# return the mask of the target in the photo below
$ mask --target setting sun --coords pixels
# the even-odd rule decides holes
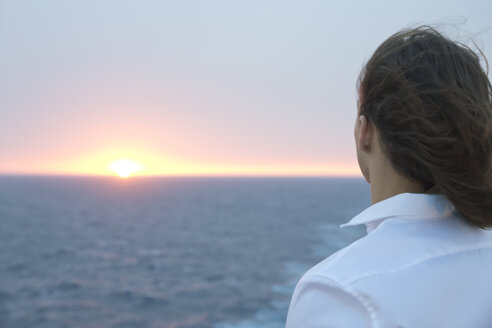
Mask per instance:
[[[121,159],[114,161],[109,164],[108,167],[109,170],[115,173],[119,176],[123,178],[129,177],[131,175],[144,169],[143,165],[135,161],[128,159]]]

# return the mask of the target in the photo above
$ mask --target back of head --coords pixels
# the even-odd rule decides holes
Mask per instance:
[[[377,128],[382,147],[396,171],[422,184],[425,189],[435,188],[449,199],[469,224],[483,228],[492,228],[492,86],[480,62],[480,57],[467,46],[450,40],[431,27],[424,26],[400,31],[389,38],[377,49],[365,66],[359,79],[360,95],[360,114],[364,114]]]

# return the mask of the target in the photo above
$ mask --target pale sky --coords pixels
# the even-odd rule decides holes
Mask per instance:
[[[363,64],[382,41],[400,29],[415,23],[443,24],[440,30],[452,38],[467,42],[472,36],[492,62],[492,4],[491,0],[443,1],[285,1],[252,0],[140,1],[0,0],[0,173],[59,174],[105,174],[107,163],[120,158],[134,159],[147,167],[145,174],[226,174],[359,175],[354,149],[353,128],[356,111],[356,81]]]

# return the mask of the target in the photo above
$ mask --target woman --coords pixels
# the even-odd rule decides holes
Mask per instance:
[[[359,165],[364,176],[370,184],[372,205],[343,226],[367,225],[367,235],[329,257],[311,269],[301,278],[292,297],[287,320],[287,328],[342,327],[459,327],[492,328],[492,231],[486,229],[492,227],[492,87],[480,63],[480,57],[466,46],[449,40],[431,27],[423,26],[398,32],[385,41],[375,52],[362,71],[359,81],[359,108],[354,131]]]

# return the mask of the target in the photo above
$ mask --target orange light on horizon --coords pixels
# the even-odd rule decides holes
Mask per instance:
[[[120,159],[114,161],[107,165],[110,172],[116,173],[119,177],[124,178],[126,178],[133,174],[144,170],[144,166],[141,164],[133,160],[129,159]]]
[[[229,162],[210,159],[185,158],[162,153],[162,150],[154,149],[140,145],[132,145],[132,147],[104,147],[69,158],[60,157],[44,162],[37,162],[35,167],[20,167],[14,160],[10,163],[4,161],[0,162],[0,173],[9,174],[92,175],[128,177],[137,176],[252,176],[352,176],[360,177],[361,173],[356,161],[329,161],[313,163],[301,162],[261,161],[256,162],[246,158],[241,161]]]

